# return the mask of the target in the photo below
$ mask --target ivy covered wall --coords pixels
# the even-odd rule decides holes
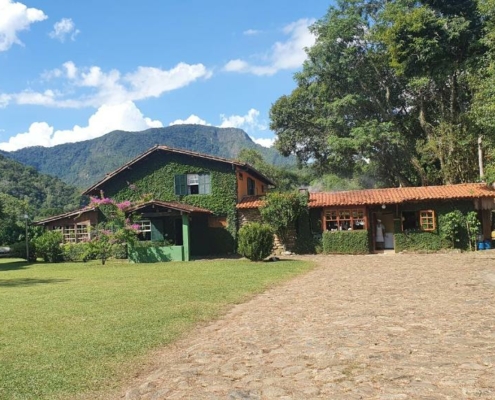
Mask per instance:
[[[119,174],[102,185],[104,196],[120,201],[129,200],[134,201],[144,198],[165,201],[177,201],[210,210],[216,216],[226,216],[228,224],[227,228],[209,228],[206,218],[193,215],[191,223],[191,252],[195,255],[217,254],[234,252],[237,232],[236,212],[237,186],[235,170],[232,165],[211,160],[158,150],[132,165],[126,171]],[[175,175],[190,174],[204,174],[209,172],[211,179],[211,194],[196,194],[179,196],[175,194]]]
[[[472,200],[453,200],[451,201],[424,202],[403,204],[399,206],[399,218],[402,212],[426,210],[433,210],[435,213],[436,230],[429,232],[424,232],[419,230],[402,232],[402,227],[399,219],[395,225],[396,230],[395,235],[395,252],[408,251],[436,251],[445,248],[449,248],[449,243],[441,239],[442,221],[442,217],[453,211],[458,210],[465,216],[470,212],[474,210],[474,204]],[[456,248],[465,249],[469,247],[466,227],[462,226],[459,229],[459,240],[456,244]]]

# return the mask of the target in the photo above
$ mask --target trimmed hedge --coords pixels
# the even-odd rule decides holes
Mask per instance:
[[[358,231],[346,231],[332,232],[326,231],[324,232],[322,241],[323,245],[323,253],[330,254],[366,254],[370,253],[369,235],[367,230],[360,230]]]
[[[449,247],[447,242],[441,238],[440,234],[433,232],[411,232],[407,233],[395,233],[395,251],[396,253],[404,251],[419,252],[435,252]]]

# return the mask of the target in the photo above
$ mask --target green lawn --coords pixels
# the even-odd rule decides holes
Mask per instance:
[[[13,260],[0,260],[0,399],[66,399],[81,393],[99,390],[108,391],[122,383],[144,359],[151,349],[171,342],[197,322],[211,319],[223,312],[229,304],[242,302],[250,295],[261,291],[272,284],[289,278],[310,268],[311,264],[298,261],[284,261],[272,263],[252,263],[242,260],[198,261],[183,263],[135,264],[108,262],[104,267],[97,263],[29,264]]]

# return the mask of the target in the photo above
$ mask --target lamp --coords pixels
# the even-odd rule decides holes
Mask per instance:
[[[25,220],[25,233],[26,251],[26,260],[29,261],[29,249],[28,230],[28,222],[29,216],[27,213],[23,215],[23,216]]]
[[[384,204],[382,204],[381,207],[382,209],[386,209],[386,205]]]

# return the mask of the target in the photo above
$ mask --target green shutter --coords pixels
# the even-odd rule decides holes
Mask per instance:
[[[211,184],[210,175],[208,174],[200,174],[199,177],[199,186],[198,191],[199,189],[199,194],[210,194],[211,192]]]
[[[175,194],[178,195],[187,195],[187,176],[185,175],[175,175]]]

